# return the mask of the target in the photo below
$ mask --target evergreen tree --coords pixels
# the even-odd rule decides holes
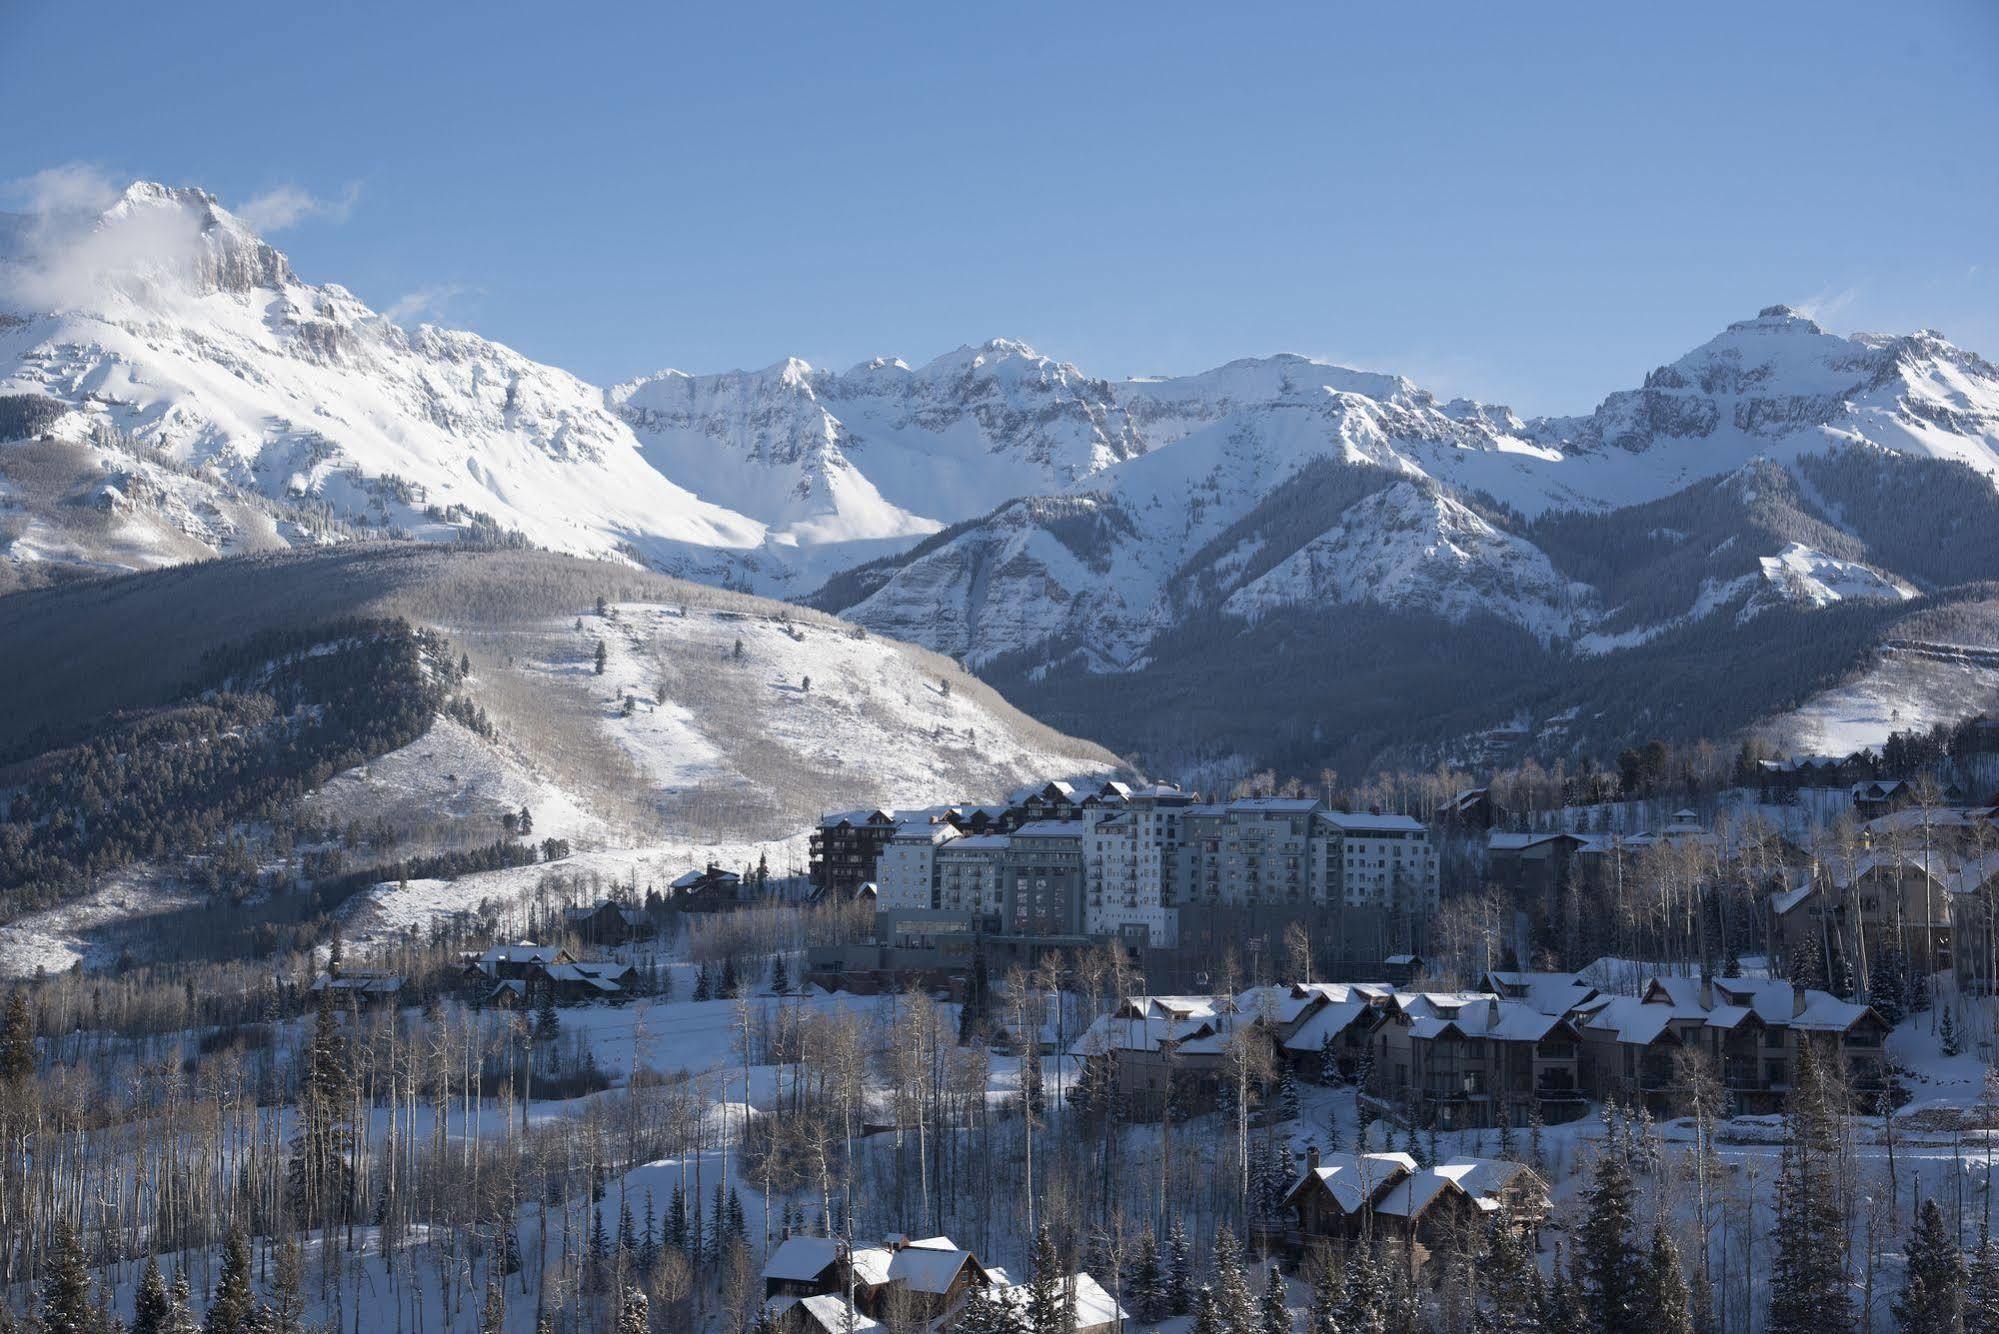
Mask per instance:
[[[1384,1334],[1387,1315],[1387,1295],[1380,1271],[1378,1254],[1366,1244],[1357,1244],[1348,1252],[1344,1299],[1338,1316],[1344,1334]]]
[[[1221,1329],[1230,1334],[1253,1334],[1257,1320],[1256,1301],[1244,1267],[1242,1249],[1231,1231],[1225,1224],[1218,1227],[1214,1249],[1212,1289],[1215,1313]]]
[[[1169,1231],[1168,1250],[1169,1257],[1166,1290],[1168,1314],[1178,1316],[1190,1314],[1193,1297],[1190,1248],[1182,1223],[1176,1215]]]
[[[1995,1242],[1988,1233],[1982,1231],[1979,1244],[1971,1259],[1966,1286],[1965,1321],[1967,1334],[1999,1334],[1999,1242]]]
[[[1801,1042],[1789,1106],[1790,1140],[1784,1147],[1775,1188],[1774,1229],[1776,1248],[1771,1270],[1767,1334],[1828,1334],[1852,1329],[1852,1316],[1844,1271],[1845,1227],[1836,1162],[1837,1142],[1834,1116],[1811,1041]]]
[[[595,674],[600,676],[605,674],[607,661],[607,648],[605,642],[601,639],[596,642],[594,653],[594,668]]]
[[[1331,1034],[1327,1034],[1322,1040],[1319,1050],[1318,1077],[1320,1083],[1327,1086],[1337,1085],[1340,1081],[1340,1075],[1336,1045]]]
[[[1908,1246],[1905,1286],[1893,1310],[1902,1334],[1964,1334],[1966,1326],[1965,1292],[1966,1278],[1964,1259],[1955,1237],[1949,1234],[1942,1213],[1933,1199],[1926,1199],[1920,1208]]]
[[[1141,1233],[1124,1285],[1128,1305],[1134,1318],[1143,1322],[1157,1322],[1169,1313],[1166,1290],[1166,1280],[1156,1239],[1153,1233],[1148,1229]]]
[[[1955,1007],[1945,1006],[1939,1019],[1938,1034],[1941,1054],[1951,1058],[1961,1053],[1962,1046],[1955,1017]]]
[[[1538,1274],[1531,1244],[1521,1231],[1502,1221],[1494,1225],[1488,1238],[1484,1271],[1485,1287],[1491,1302],[1492,1328],[1500,1334],[1529,1334],[1540,1327],[1536,1285]]]
[[[168,1334],[195,1334],[198,1327],[193,1315],[191,1305],[191,1287],[186,1268],[178,1269],[169,1294],[169,1305],[166,1329]]]
[[[708,964],[704,962],[699,967],[692,999],[697,1002],[704,1002],[712,999],[712,986]]]
[[[1639,1305],[1644,1328],[1652,1334],[1693,1334],[1693,1321],[1689,1293],[1678,1249],[1663,1227],[1655,1225],[1643,1280]]]
[[[959,1321],[953,1328],[953,1334],[1022,1334],[1019,1314],[1014,1308],[985,1289],[975,1289],[968,1297]]]
[[[1307,1318],[1306,1334],[1346,1334],[1340,1318],[1343,1293],[1334,1268],[1330,1263],[1321,1263],[1315,1278]]]
[[[651,1273],[657,1260],[659,1251],[652,1189],[648,1188],[645,1198],[645,1206],[638,1258],[639,1267],[643,1273]]]
[[[553,1041],[560,1031],[560,1022],[554,1000],[552,987],[544,985],[540,990],[535,1019],[535,1040],[545,1043]]]
[[[298,1123],[288,1170],[288,1190],[295,1216],[308,1221],[345,1219],[348,1194],[352,1134],[348,1121],[352,1076],[347,1040],[340,1030],[331,991],[322,991],[318,997],[313,1036],[305,1052],[298,1097]]]
[[[790,986],[788,964],[782,951],[773,951],[770,968],[772,990],[776,995],[783,996],[789,994]]]
[[[1281,1120],[1294,1121],[1300,1116],[1300,1099],[1292,1068],[1287,1063],[1281,1071],[1276,1100],[1276,1113]]]
[[[47,1271],[39,1297],[40,1334],[95,1334],[99,1327],[98,1314],[91,1297],[91,1282],[84,1255],[73,1230],[66,1218],[58,1220],[54,1231]]]
[[[203,1326],[205,1334],[246,1334],[253,1316],[256,1304],[252,1288],[250,1245],[239,1223],[232,1226],[225,1244],[222,1268]]]
[[[1213,1291],[1209,1286],[1204,1284],[1194,1291],[1191,1301],[1192,1319],[1188,1334],[1228,1334],[1220,1320]]]
[[[0,1019],[0,1082],[10,1083],[24,1080],[36,1070],[36,1057],[32,1021],[26,998],[18,988],[8,994],[4,1017]]]
[[[130,1334],[166,1334],[171,1313],[171,1299],[166,1281],[154,1258],[149,1255],[135,1295],[133,1320],[130,1326]]]
[[[634,1284],[626,1287],[623,1294],[617,1324],[617,1334],[650,1334],[651,1323],[648,1300],[642,1288]]]
[[[1030,1275],[1026,1307],[1026,1325],[1028,1334],[1061,1334],[1064,1328],[1063,1321],[1064,1307],[1061,1290],[1063,1276],[1058,1255],[1048,1227],[1044,1222],[1038,1229],[1030,1257]]]
[[[740,983],[733,954],[725,956],[719,987],[720,998],[731,999],[736,998],[740,992]]]
[[[676,1183],[671,1194],[664,1227],[664,1242],[666,1246],[684,1253],[688,1250],[688,1224],[686,1195],[682,1186]]]
[[[1271,1264],[1267,1269],[1265,1285],[1259,1304],[1257,1334],[1292,1334],[1292,1323],[1286,1304],[1286,1293],[1284,1281],[1277,1265]]]
[[[1586,1194],[1586,1211],[1577,1236],[1580,1299],[1594,1329],[1603,1334],[1644,1334],[1644,1316],[1638,1305],[1639,1254],[1631,1239],[1633,1219],[1633,1184],[1620,1155],[1607,1149],[1597,1156],[1592,1182]]]

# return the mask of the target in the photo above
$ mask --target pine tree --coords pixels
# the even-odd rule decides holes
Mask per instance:
[[[790,986],[788,964],[782,951],[773,951],[770,968],[772,990],[776,995],[783,996],[789,994]]]
[[[952,1328],[954,1334],[1020,1334],[1021,1327],[1016,1310],[987,1289],[975,1289],[968,1297],[959,1321]]]
[[[24,1080],[35,1072],[36,1060],[32,1020],[26,999],[19,989],[10,991],[7,999],[4,1018],[0,1018],[0,1082],[14,1082]]]
[[[481,1334],[504,1334],[505,1318],[505,1298],[503,1284],[496,1279],[488,1279],[485,1290],[484,1301],[480,1312],[478,1328]]]
[[[1243,1264],[1242,1249],[1231,1231],[1225,1224],[1218,1227],[1214,1248],[1212,1289],[1216,1316],[1222,1329],[1230,1334],[1252,1334],[1256,1326],[1256,1301]]]
[[[705,961],[699,967],[692,999],[697,1002],[704,1002],[712,999],[712,987],[709,968]]]
[[[1954,1007],[1945,1006],[1939,1019],[1938,1034],[1941,1054],[1948,1057],[1953,1057],[1961,1054],[1962,1046],[1955,1018]]]
[[[1340,1075],[1336,1045],[1331,1034],[1327,1034],[1321,1041],[1319,1052],[1318,1077],[1321,1084],[1328,1086],[1337,1085],[1340,1081]]]
[[[638,1262],[641,1272],[650,1274],[655,1266],[659,1251],[658,1237],[652,1189],[646,1190],[643,1226],[638,1256]]]
[[[1582,1295],[1565,1270],[1558,1251],[1553,1268],[1554,1279],[1544,1289],[1539,1306],[1540,1316],[1538,1328],[1544,1334],[1593,1334]]]
[[[1999,1242],[1995,1242],[1988,1233],[1981,1231],[1980,1241],[1971,1259],[1966,1285],[1965,1318],[1967,1334],[1999,1334]]]
[[[617,1323],[617,1334],[650,1334],[651,1323],[648,1300],[642,1288],[636,1285],[629,1285],[624,1291]]]
[[[607,648],[605,642],[601,639],[596,642],[594,653],[594,673],[600,676],[605,674],[607,661]]]
[[[1315,1277],[1307,1318],[1306,1334],[1346,1334],[1340,1318],[1343,1293],[1334,1268],[1330,1263],[1322,1263]]]
[[[1148,1229],[1141,1232],[1124,1286],[1132,1316],[1141,1322],[1156,1322],[1167,1315],[1165,1279],[1158,1245],[1154,1234]]]
[[[1491,1301],[1492,1327],[1501,1334],[1529,1334],[1539,1327],[1536,1285],[1538,1274],[1531,1245],[1522,1232],[1502,1220],[1492,1227],[1487,1243],[1484,1271],[1485,1287]]]
[[[149,1255],[135,1295],[133,1320],[130,1326],[130,1334],[166,1334],[171,1311],[171,1300],[166,1281],[154,1258]]]
[[[535,1029],[535,1040],[546,1043],[553,1041],[560,1031],[560,1022],[554,1000],[553,988],[545,985],[541,988],[536,1010]]]
[[[740,992],[740,983],[733,954],[724,957],[719,993],[721,998],[730,999],[736,998]]]
[[[296,1217],[309,1220],[344,1218],[349,1194],[347,1189],[352,1135],[347,1121],[352,1078],[348,1044],[339,1027],[331,990],[319,994],[312,1039],[306,1049],[298,1097],[298,1125],[288,1169],[288,1190]]]
[[[1955,1237],[1948,1233],[1943,1216],[1934,1199],[1926,1199],[1920,1209],[1908,1246],[1905,1286],[1894,1310],[1902,1334],[1964,1334],[1966,1273],[1963,1256]]]
[[[169,1294],[169,1307],[166,1328],[168,1334],[195,1334],[198,1327],[191,1310],[191,1286],[185,1267],[181,1267],[177,1272]]]
[[[256,1304],[251,1284],[251,1250],[246,1236],[239,1224],[232,1227],[225,1244],[222,1268],[211,1304],[208,1309],[203,1327],[206,1334],[245,1334],[252,1319]]]
[[[1030,1273],[1026,1309],[1026,1324],[1029,1334],[1056,1334],[1063,1329],[1062,1321],[1064,1308],[1061,1293],[1062,1274],[1057,1253],[1048,1226],[1044,1223],[1038,1229],[1030,1257]]]
[[[1586,1212],[1577,1237],[1581,1301],[1594,1329],[1603,1334],[1644,1334],[1644,1318],[1638,1306],[1639,1254],[1631,1239],[1633,1199],[1633,1183],[1619,1155],[1607,1149],[1597,1156],[1592,1182],[1586,1194]]]
[[[1378,1254],[1365,1244],[1357,1244],[1348,1252],[1344,1298],[1339,1317],[1343,1334],[1385,1334],[1387,1296],[1380,1271]]]
[[[1193,1296],[1190,1247],[1182,1224],[1177,1215],[1169,1229],[1168,1248],[1169,1257],[1166,1289],[1168,1314],[1178,1316],[1190,1314]]]
[[[1844,1275],[1845,1226],[1836,1167],[1837,1145],[1833,1115],[1811,1041],[1801,1043],[1789,1105],[1790,1139],[1784,1148],[1775,1187],[1774,1226],[1776,1249],[1771,1269],[1767,1334],[1828,1334],[1852,1329],[1852,1313]]]
[[[1281,1120],[1294,1121],[1300,1116],[1300,1098],[1292,1069],[1287,1063],[1281,1071],[1276,1100],[1276,1113]]]
[[[688,1233],[687,1201],[683,1187],[676,1183],[671,1194],[664,1227],[664,1241],[666,1246],[684,1253],[688,1250],[687,1240]]]
[[[1215,1297],[1211,1288],[1204,1284],[1194,1291],[1191,1301],[1192,1319],[1188,1334],[1228,1334],[1219,1317]]]
[[[1688,1290],[1678,1249],[1663,1227],[1655,1226],[1642,1284],[1639,1305],[1644,1329],[1654,1334],[1693,1334],[1693,1321]]]
[[[91,1282],[84,1255],[73,1230],[66,1219],[59,1219],[54,1230],[47,1272],[39,1297],[40,1334],[94,1334],[98,1327],[98,1314],[91,1297]]]
[[[1257,1334],[1292,1334],[1292,1323],[1286,1304],[1286,1291],[1284,1281],[1277,1265],[1273,1264],[1267,1268],[1265,1286],[1259,1304]]]

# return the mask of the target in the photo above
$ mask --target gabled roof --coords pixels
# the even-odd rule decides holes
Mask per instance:
[[[1597,990],[1574,972],[1543,972],[1494,970],[1487,973],[1484,980],[1488,989],[1506,998],[1522,1001],[1547,1014],[1565,1014],[1597,994]]]
[[[957,1247],[947,1238],[938,1237],[908,1243],[894,1250],[884,1247],[865,1248],[854,1253],[853,1264],[857,1276],[872,1286],[893,1282],[901,1284],[912,1291],[935,1295],[946,1294],[967,1264],[977,1264],[970,1252]]]
[[[1091,1329],[1106,1326],[1120,1326],[1131,1318],[1088,1272],[1079,1272],[1059,1281],[1066,1286],[1065,1296],[1073,1298],[1074,1328]],[[1028,1283],[1011,1283],[987,1290],[989,1297],[1023,1314],[1029,1303],[1032,1285]]]
[[[771,1252],[763,1269],[765,1279],[808,1282],[819,1278],[827,1268],[837,1263],[841,1253],[841,1243],[832,1237],[794,1236],[783,1242]]]
[[[1360,834],[1387,832],[1421,833],[1426,831],[1426,825],[1412,817],[1401,814],[1379,814],[1338,811],[1323,811],[1318,815],[1319,820],[1349,833]]]
[[[781,1298],[770,1303],[772,1311],[781,1313],[794,1305],[803,1310],[807,1323],[805,1328],[813,1334],[850,1334],[864,1334],[884,1328],[880,1323],[856,1310],[849,1316],[844,1294],[818,1294],[788,1302]]]
[[[1286,1050],[1300,1052],[1318,1051],[1328,1038],[1337,1038],[1359,1021],[1365,1021],[1374,1008],[1365,998],[1357,996],[1347,1000],[1327,1003],[1309,1017],[1282,1045]]]
[[[1520,1001],[1490,1000],[1464,1005],[1453,1018],[1428,1016],[1416,1018],[1409,1031],[1412,1038],[1433,1040],[1454,1031],[1468,1037],[1481,1037],[1501,1041],[1539,1042],[1557,1030],[1568,1027],[1560,1015],[1549,1014]]]
[[[1579,844],[1586,841],[1576,835],[1565,831],[1531,832],[1524,833],[1493,831],[1488,834],[1488,849],[1493,851],[1508,850],[1520,850],[1546,843],[1564,840]]]
[[[1320,1161],[1295,1179],[1285,1195],[1284,1204],[1290,1206],[1302,1190],[1314,1184],[1323,1189],[1342,1212],[1351,1214],[1377,1200],[1392,1186],[1417,1170],[1415,1161],[1410,1155],[1399,1153],[1330,1153],[1321,1155]]]
[[[1507,1160],[1460,1158],[1414,1173],[1393,1185],[1375,1205],[1376,1212],[1416,1220],[1438,1199],[1449,1193],[1460,1194],[1481,1212],[1489,1213],[1500,1209],[1499,1194],[1525,1174],[1532,1175],[1524,1165]]]

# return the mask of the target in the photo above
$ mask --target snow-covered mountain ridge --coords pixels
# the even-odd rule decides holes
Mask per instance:
[[[814,600],[976,664],[1024,658],[1117,671],[1145,663],[1152,641],[1201,617],[1245,625],[1333,606],[1373,605],[1461,622],[1494,617],[1548,644],[1605,652],[1727,609],[1740,618],[1777,604],[1822,605],[1875,591],[1926,592],[1948,581],[1895,563],[1825,496],[1799,502],[1828,533],[1742,532],[1694,578],[1665,580],[1678,604],[1640,611],[1629,591],[1551,541],[1563,515],[1615,516],[1766,465],[1801,478],[1808,461],[1858,447],[1886,460],[1951,461],[1999,477],[1999,368],[1933,334],[1836,336],[1785,307],[1768,307],[1579,417],[1523,419],[1505,407],[1437,397],[1408,379],[1285,355],[1238,360],[1199,374],[1111,382],[1002,338],[915,365],[882,357],[836,372],[790,358],[760,371],[653,374],[604,390],[471,333],[396,325],[338,285],[302,282],[284,257],[203,191],[138,184],[95,216],[26,219],[0,232],[0,392],[36,406],[38,448],[0,447],[0,540],[10,564],[126,567],[363,535],[511,538],[560,551],[633,561],[715,582]],[[1675,570],[1696,558],[1658,547]]]

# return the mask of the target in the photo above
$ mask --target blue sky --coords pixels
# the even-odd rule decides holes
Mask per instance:
[[[147,5],[79,22],[61,6],[9,5],[0,19],[0,85],[7,89],[0,181],[68,164],[210,188],[233,206],[253,202],[305,278],[341,282],[378,307],[472,328],[602,383],[671,365],[700,372],[799,356],[838,367],[878,353],[922,360],[959,344],[1007,334],[1104,376],[1197,370],[1237,356],[1297,350],[1533,411],[1579,411],[1770,301],[1812,307],[1834,329],[1938,327],[1960,344],[1999,354],[1999,6],[1969,1],[1895,5],[1820,3],[1723,5],[871,6]]]

